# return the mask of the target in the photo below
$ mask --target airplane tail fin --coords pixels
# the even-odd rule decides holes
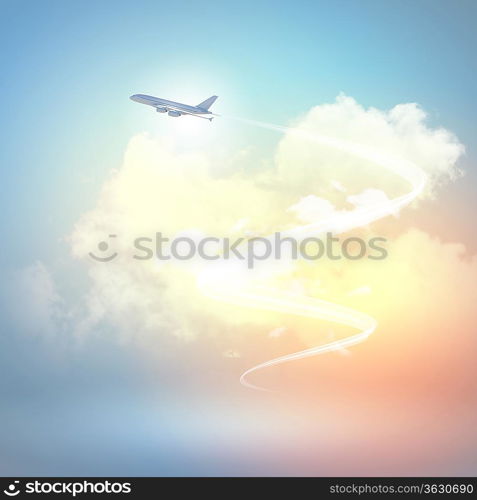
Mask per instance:
[[[197,107],[204,108],[202,109],[208,110],[218,97],[219,96],[214,96],[210,97],[204,101],[197,105]]]

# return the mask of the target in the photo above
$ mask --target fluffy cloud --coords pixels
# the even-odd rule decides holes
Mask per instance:
[[[373,108],[365,109],[351,97],[339,96],[335,103],[317,106],[313,108],[294,125],[301,130],[317,132],[381,150],[401,158],[412,161],[427,173],[429,179],[426,195],[435,195],[437,187],[459,176],[460,172],[456,162],[464,152],[464,147],[451,132],[442,128],[434,129],[426,125],[426,114],[417,104],[411,103],[398,105],[386,112]],[[349,190],[354,194],[371,187],[382,189],[391,197],[403,188],[396,180],[394,176],[350,155],[310,142],[306,142],[298,135],[286,134],[280,144],[276,157],[276,164],[281,182],[286,184],[288,190],[318,194],[325,188],[327,193],[330,180],[336,185]]]
[[[91,281],[91,288],[86,301],[87,314],[77,329],[81,335],[102,320],[110,321],[125,339],[140,338],[142,342],[154,343],[160,335],[173,335],[184,338],[191,338],[201,333],[218,334],[249,323],[273,329],[274,316],[251,311],[234,313],[233,308],[211,301],[200,294],[195,285],[196,263],[180,266],[156,260],[140,261],[133,259],[133,240],[141,236],[153,237],[158,230],[170,238],[185,231],[214,236],[265,234],[292,227],[300,221],[309,222],[325,216],[334,210],[349,209],[351,205],[362,205],[402,194],[408,187],[394,175],[344,153],[306,141],[292,133],[285,133],[281,139],[273,162],[257,169],[245,168],[216,175],[220,170],[216,158],[203,152],[185,152],[176,150],[171,142],[152,138],[146,134],[136,135],[129,144],[121,167],[105,182],[95,208],[79,220],[71,236],[72,252],[75,257],[86,261]],[[429,181],[427,195],[435,193],[438,186],[460,174],[456,164],[464,149],[453,134],[443,129],[433,129],[426,126],[424,112],[415,104],[400,104],[388,112],[364,108],[351,98],[340,96],[335,103],[314,107],[294,124],[296,129],[320,133],[371,146],[377,145],[388,153],[413,161],[428,173]],[[119,255],[109,263],[94,262],[88,255],[89,251],[99,253],[98,244],[112,234],[117,235],[110,243],[110,249]],[[298,265],[294,282],[308,282],[307,266]],[[357,283],[355,287],[364,286],[368,283]]]
[[[299,202],[289,207],[287,211],[295,213],[298,220],[307,223],[311,223],[320,219],[328,217],[335,213],[335,206],[327,200],[311,194],[300,199]]]

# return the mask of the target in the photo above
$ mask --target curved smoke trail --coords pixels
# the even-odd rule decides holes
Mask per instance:
[[[345,348],[364,341],[375,330],[377,323],[375,319],[358,311],[326,301],[309,297],[297,296],[257,284],[264,279],[263,272],[257,276],[249,275],[228,260],[227,265],[209,265],[199,276],[198,284],[205,294],[218,300],[238,305],[274,311],[335,322],[357,329],[359,333],[334,341],[272,359],[250,368],[242,374],[240,381],[245,386],[260,390],[267,390],[247,382],[247,376],[259,370],[286,362]],[[300,226],[279,233],[284,236],[292,236],[298,240],[328,232],[339,234],[365,225],[391,214],[395,214],[398,210],[412,202],[422,191],[426,183],[426,177],[423,171],[411,162],[389,155],[384,152],[362,145],[320,134],[293,128],[239,118],[229,117],[248,124],[284,133],[292,134],[312,142],[336,149],[384,168],[398,175],[411,185],[411,190],[402,196],[346,212],[340,212],[320,222]]]

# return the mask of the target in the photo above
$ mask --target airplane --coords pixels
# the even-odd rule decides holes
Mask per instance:
[[[136,102],[154,107],[158,113],[168,113],[169,116],[174,117],[178,117],[182,115],[190,115],[206,119],[212,121],[213,117],[201,116],[204,115],[208,115],[212,114],[209,109],[219,96],[212,96],[195,106],[192,106],[147,95],[140,94],[136,94],[129,97],[130,99]]]

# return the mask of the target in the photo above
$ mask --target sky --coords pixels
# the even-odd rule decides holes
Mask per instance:
[[[0,474],[18,475],[475,475],[475,379],[472,354],[476,346],[474,315],[477,240],[474,232],[477,184],[475,18],[477,7],[471,0],[248,2],[81,2],[0,0],[1,79],[0,222],[4,237],[0,255],[1,290],[0,383],[2,398]],[[247,369],[270,358],[313,346],[318,331],[321,339],[344,333],[320,322],[211,301],[192,287],[194,270],[127,261],[126,241],[120,240],[121,257],[110,266],[91,262],[87,255],[107,233],[129,238],[163,229],[171,234],[192,231],[224,235],[239,222],[250,231],[272,231],[292,223],[291,206],[318,208],[316,195],[342,209],[338,191],[330,188],[337,179],[354,196],[369,188],[384,190],[390,197],[402,195],[402,185],[358,161],[297,139],[290,130],[278,130],[273,124],[361,143],[413,160],[430,178],[426,189],[400,213],[361,228],[361,235],[385,235],[390,241],[388,261],[372,266],[366,262],[297,267],[287,287],[295,293],[335,300],[378,319],[377,332],[357,347],[264,370],[254,381],[280,390],[273,394],[242,387],[238,378]],[[168,118],[128,99],[137,92],[193,104],[218,94],[213,110],[222,116],[210,123],[188,117]]]

